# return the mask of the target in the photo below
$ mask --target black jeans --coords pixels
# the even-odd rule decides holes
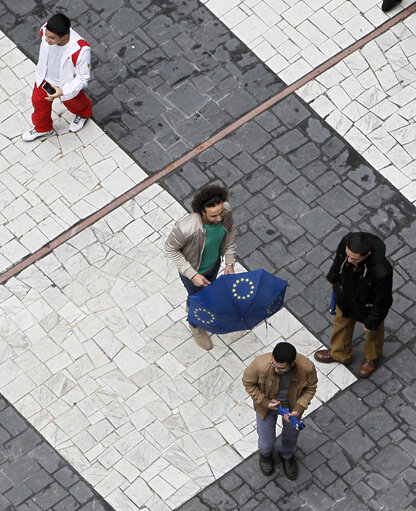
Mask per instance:
[[[195,286],[191,280],[179,273],[180,278],[182,281],[188,293],[188,297],[200,291],[204,287]],[[203,275],[207,279],[212,283],[217,277],[218,272],[220,267],[220,260],[219,258],[214,267]],[[189,304],[187,298],[187,304]]]

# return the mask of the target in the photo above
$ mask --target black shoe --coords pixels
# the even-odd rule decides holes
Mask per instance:
[[[272,474],[274,470],[274,466],[273,457],[271,456],[268,457],[264,456],[260,453],[259,454],[259,460],[260,468],[263,474],[267,476],[271,475]]]
[[[396,4],[401,2],[401,0],[383,0],[382,7],[383,12],[387,12],[394,8],[396,5]]]
[[[294,456],[288,459],[282,458],[279,453],[279,457],[281,458],[283,465],[283,470],[285,474],[288,479],[293,480],[297,479],[298,475],[298,468],[297,463]]]

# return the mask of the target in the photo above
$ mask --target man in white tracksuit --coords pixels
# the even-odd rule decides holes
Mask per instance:
[[[84,125],[87,119],[92,116],[91,102],[82,89],[87,86],[90,76],[90,70],[91,50],[89,44],[76,32],[70,28],[70,20],[64,15],[59,13],[51,17],[47,23],[42,26],[40,33],[42,39],[40,47],[39,58],[35,73],[36,82],[33,89],[32,100],[34,111],[32,115],[33,128],[24,133],[22,137],[24,141],[32,141],[39,137],[50,135],[53,131],[51,112],[52,108],[52,102],[59,97],[68,110],[76,115],[69,128],[73,133],[79,131]]]

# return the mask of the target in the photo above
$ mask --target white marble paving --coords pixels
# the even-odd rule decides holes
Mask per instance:
[[[186,295],[174,265],[163,255],[163,243],[175,220],[186,212],[164,190],[156,185],[114,212],[5,284],[0,290],[0,320],[1,338],[0,390],[68,461],[74,466],[117,511],[145,509],[150,511],[174,509],[257,450],[254,410],[241,382],[242,372],[256,355],[270,351],[279,339],[293,342],[301,353],[309,356],[322,345],[285,309],[252,331],[213,337],[215,347],[210,353],[200,349],[192,340],[185,318],[184,302]],[[353,375],[344,366],[329,369],[325,375],[319,370],[319,391],[310,408],[315,409],[354,380]]]
[[[348,2],[336,0],[202,0],[205,5],[238,37],[283,80],[289,85],[325,61],[367,34],[404,8],[412,4],[412,0],[405,0],[389,13],[384,13],[381,9],[381,0],[352,0]],[[395,59],[400,59],[400,54]]]

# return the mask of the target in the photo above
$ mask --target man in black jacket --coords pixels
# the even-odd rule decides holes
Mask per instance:
[[[392,267],[385,256],[385,243],[374,234],[360,232],[347,234],[341,241],[336,252],[336,256],[327,276],[328,280],[332,285],[335,292],[336,304],[336,314],[334,320],[334,328],[330,341],[332,350],[318,350],[314,356],[317,361],[327,363],[334,362],[349,363],[352,359],[352,340],[353,332],[356,321],[361,322],[366,333],[366,342],[364,348],[364,360],[360,368],[360,376],[367,377],[374,371],[377,359],[382,355],[384,339],[384,320],[392,303]]]

